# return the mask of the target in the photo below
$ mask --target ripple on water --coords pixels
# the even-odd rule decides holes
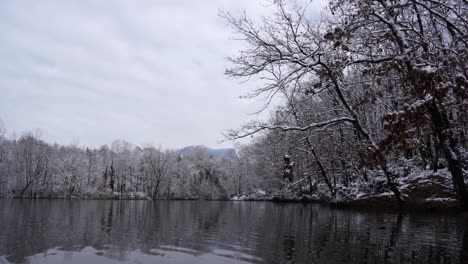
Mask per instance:
[[[318,205],[235,202],[146,202],[104,201],[37,201],[31,203],[14,200],[0,200],[0,257],[0,262],[29,263],[201,263],[317,263],[439,263],[442,259],[446,263],[463,263],[468,249],[468,224],[462,215],[428,215],[408,214],[402,215],[333,210]]]

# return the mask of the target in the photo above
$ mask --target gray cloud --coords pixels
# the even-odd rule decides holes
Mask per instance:
[[[80,145],[97,147],[103,144],[109,144],[114,139],[123,139],[139,144],[150,142],[172,148],[195,144],[203,144],[214,147],[220,147],[216,142],[222,138],[220,132],[228,128],[237,127],[251,118],[247,113],[255,112],[260,104],[238,99],[240,95],[255,87],[256,82],[239,84],[236,80],[229,80],[222,74],[226,66],[225,57],[239,50],[241,43],[230,40],[231,33],[217,13],[221,9],[237,11],[244,9],[251,15],[266,15],[269,11],[267,7],[254,0],[225,1],[168,1],[18,1],[0,1],[0,100],[0,116],[10,131],[22,132],[41,129],[45,140],[65,144],[78,139]],[[220,146],[230,146],[230,142]]]

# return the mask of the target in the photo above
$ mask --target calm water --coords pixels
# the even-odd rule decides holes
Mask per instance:
[[[323,206],[310,204],[284,204],[264,202],[132,201],[78,201],[56,200],[0,200],[0,263],[175,263],[394,263],[468,263],[468,228],[466,215],[439,215],[367,213],[329,209]]]

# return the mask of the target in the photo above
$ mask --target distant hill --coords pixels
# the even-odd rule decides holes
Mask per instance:
[[[179,151],[182,155],[186,156],[190,155],[195,151],[197,147],[201,147],[206,149],[209,154],[214,158],[219,159],[225,158],[232,159],[237,158],[237,156],[234,149],[233,148],[215,149],[209,148],[202,146],[189,146],[181,149]]]

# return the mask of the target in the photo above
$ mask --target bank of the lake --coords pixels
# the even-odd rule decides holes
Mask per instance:
[[[440,171],[438,172],[428,172],[410,175],[397,179],[397,184],[404,200],[402,208],[397,203],[394,195],[387,187],[385,179],[381,178],[377,178],[370,182],[360,183],[353,186],[337,186],[334,196],[327,191],[327,187],[323,184],[316,185],[313,193],[304,192],[300,189],[286,188],[280,191],[272,192],[267,192],[260,190],[250,193],[233,196],[231,200],[254,201],[300,202],[325,203],[336,208],[371,209],[386,210],[421,210],[444,211],[463,211],[465,210],[457,199],[454,192],[450,174],[446,171]]]
[[[447,170],[441,170],[437,172],[429,171],[413,174],[397,179],[397,184],[404,199],[404,203],[402,207],[398,205],[393,194],[388,188],[385,179],[377,176],[368,182],[361,182],[348,186],[339,185],[335,186],[335,195],[331,194],[323,183],[314,184],[311,193],[306,181],[290,184],[279,190],[273,191],[266,191],[259,189],[252,192],[220,198],[210,198],[209,196],[161,197],[155,200],[202,200],[225,201],[259,201],[316,203],[324,204],[334,208],[344,208],[380,210],[389,211],[406,210],[461,211],[465,210],[456,198],[450,174]],[[143,192],[113,192],[109,190],[103,192],[78,194],[67,196],[50,193],[46,195],[36,194],[31,197],[22,197],[29,199],[74,199],[97,200],[154,200]],[[9,196],[15,199],[20,197]]]

